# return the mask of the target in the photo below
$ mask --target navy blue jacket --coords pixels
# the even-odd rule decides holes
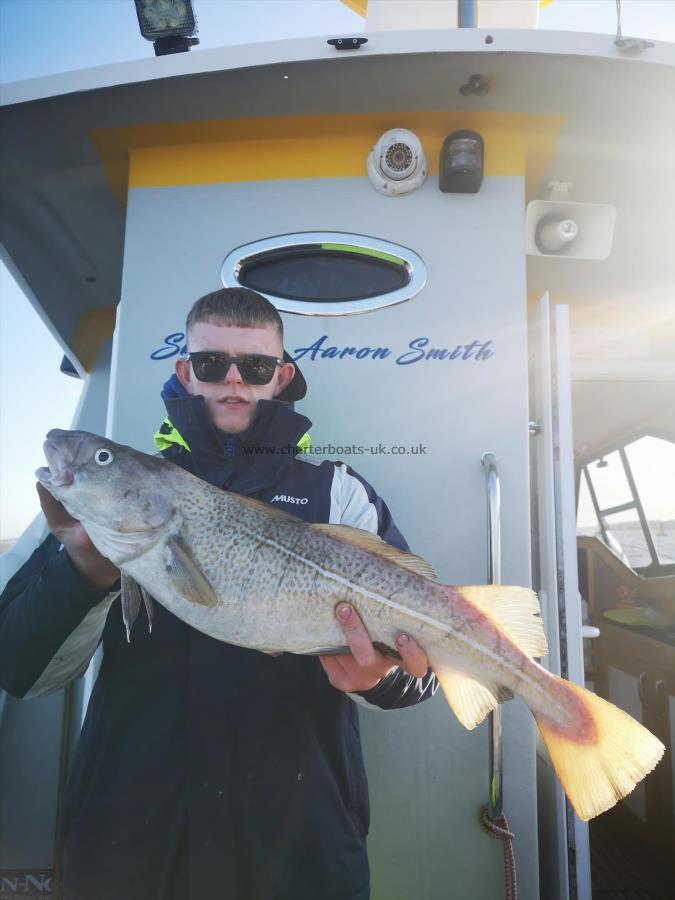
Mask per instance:
[[[85,584],[54,537],[49,537],[10,581],[0,599],[0,686],[15,696],[33,696],[58,688],[85,669],[94,647],[102,638],[103,658],[73,762],[67,794],[65,871],[67,900],[179,900],[225,897],[229,900],[367,900],[369,877],[366,846],[369,817],[367,785],[360,744],[357,708],[351,697],[331,687],[318,659],[285,654],[277,658],[217,641],[189,627],[157,603],[152,635],[141,612],[127,644],[118,597]],[[273,503],[310,522],[340,521],[375,531],[392,544],[408,549],[385,505],[366,482],[345,465],[292,454],[310,421],[277,401],[260,401],[255,422],[246,434],[229,439],[210,424],[203,398],[182,396],[175,381],[163,394],[171,421],[191,450],[173,442],[163,452],[170,460],[215,485]],[[419,680],[398,669],[361,697],[383,709],[412,705],[432,695],[437,685],[431,672]]]

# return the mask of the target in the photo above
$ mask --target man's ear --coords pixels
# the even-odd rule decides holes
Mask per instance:
[[[291,363],[285,363],[279,367],[279,371],[277,383],[274,394],[275,397],[282,393],[292,380],[295,374],[295,366]]]
[[[194,385],[190,377],[190,365],[188,361],[180,358],[176,360],[175,367],[175,372],[181,384],[190,395],[194,395]]]

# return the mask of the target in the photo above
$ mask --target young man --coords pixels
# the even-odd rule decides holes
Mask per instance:
[[[99,640],[103,640],[103,660],[72,767],[66,815],[65,897],[69,900],[192,900],[221,896],[233,900],[365,900],[370,895],[365,840],[368,828],[368,799],[353,696],[384,709],[410,705],[432,696],[436,685],[423,652],[408,635],[398,635],[401,668],[375,650],[355,610],[344,604],[337,611],[351,654],[316,658],[284,654],[278,658],[222,643],[191,628],[156,603],[152,635],[137,622],[130,645],[126,640],[117,592],[118,570],[93,547],[82,527],[40,486],[41,502],[52,534],[9,583],[0,601],[0,685],[16,696],[35,696],[58,688],[84,670]],[[401,549],[408,549],[382,500],[364,480],[345,465],[288,452],[302,442],[311,423],[284,403],[304,397],[304,377],[283,350],[282,321],[271,303],[247,289],[225,289],[201,298],[190,311],[186,327],[188,350],[162,394],[169,415],[155,438],[164,456],[212,484],[280,506],[308,521],[341,523],[368,529]]]

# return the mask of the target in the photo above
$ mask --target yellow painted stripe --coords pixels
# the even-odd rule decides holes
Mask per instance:
[[[78,320],[70,340],[68,344],[87,373],[91,373],[102,346],[106,340],[112,336],[114,330],[116,317],[116,309],[114,305],[91,308],[83,313]]]
[[[342,3],[348,7],[354,12],[363,17],[367,16],[366,15],[367,9],[367,4],[368,0],[341,0]]]
[[[179,186],[214,183],[364,176],[367,154],[381,133],[393,127],[405,127],[419,135],[428,156],[429,173],[437,174],[441,143],[449,133],[460,128],[478,130],[485,139],[485,175],[492,176],[526,175],[528,195],[534,191],[553,155],[557,137],[564,120],[561,116],[498,112],[427,111],[402,112],[398,111],[354,115],[277,117],[199,121],[95,130],[90,136],[102,160],[112,188],[124,204],[128,188]]]
[[[367,13],[367,6],[368,0],[339,0],[345,5],[360,16],[365,17]],[[539,0],[538,4],[540,8],[544,8],[552,3],[554,0]],[[408,0],[411,4],[413,0]],[[398,2],[402,2],[402,0],[398,0]]]

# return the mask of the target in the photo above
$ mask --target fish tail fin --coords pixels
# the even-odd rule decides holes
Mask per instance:
[[[636,784],[652,771],[663,755],[665,747],[652,733],[622,710],[586,689],[548,673],[553,682],[552,691],[557,702],[552,705],[564,709],[566,724],[562,725],[547,712],[533,712],[558,777],[578,817],[585,821],[605,811],[632,791]]]

